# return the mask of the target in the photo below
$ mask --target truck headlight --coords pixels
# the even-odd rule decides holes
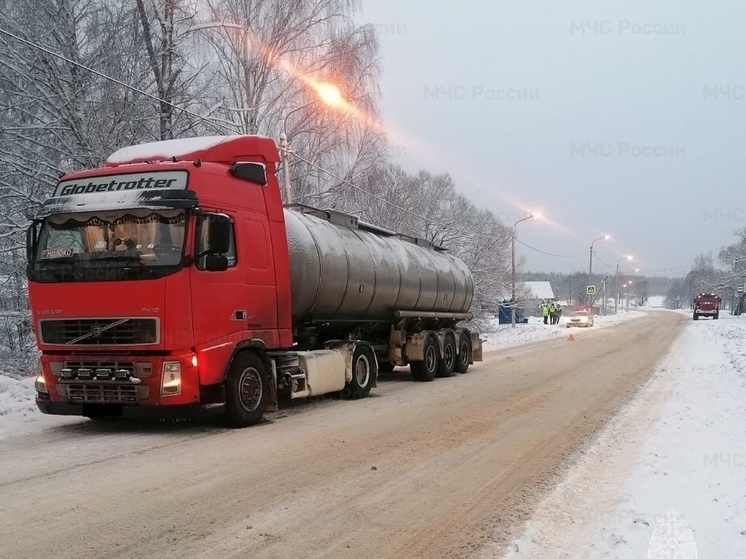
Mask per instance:
[[[44,378],[42,373],[39,373],[35,380],[35,391],[43,393],[48,393],[48,389]]]
[[[164,362],[161,385],[161,395],[167,396],[170,395],[177,395],[181,393],[181,368],[179,362]]]

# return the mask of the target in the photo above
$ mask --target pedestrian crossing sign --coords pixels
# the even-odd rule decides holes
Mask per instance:
[[[589,295],[595,295],[596,293],[596,286],[594,285],[588,285],[586,288],[586,294]]]

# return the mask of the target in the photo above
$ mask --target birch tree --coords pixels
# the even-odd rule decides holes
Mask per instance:
[[[222,84],[223,96],[216,102],[222,117],[233,122],[237,133],[260,134],[277,138],[283,131],[290,140],[292,151],[298,156],[289,158],[294,196],[292,200],[319,205],[330,205],[346,194],[345,182],[360,181],[375,164],[382,162],[383,134],[377,122],[378,44],[372,26],[356,26],[352,18],[358,3],[342,0],[211,0],[212,23],[205,26],[204,38],[215,49],[217,73]],[[325,105],[314,88],[321,83],[335,84],[345,101],[340,108]]]

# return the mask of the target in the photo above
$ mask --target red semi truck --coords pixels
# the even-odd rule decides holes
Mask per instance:
[[[337,393],[351,399],[367,397],[380,372],[409,364],[413,380],[422,381],[466,371],[472,362],[482,360],[479,334],[462,324],[470,319],[474,284],[466,264],[430,243],[367,224],[348,214],[299,206],[283,206],[276,174],[280,157],[272,139],[256,136],[229,136],[166,141],[124,148],[111,155],[104,167],[63,176],[50,199],[45,202],[27,233],[29,296],[42,367],[36,382],[37,405],[43,413],[103,417],[119,416],[170,417],[223,414],[234,427],[253,425],[282,400]]]

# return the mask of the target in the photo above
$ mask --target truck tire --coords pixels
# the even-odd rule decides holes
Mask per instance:
[[[456,355],[456,343],[454,334],[450,331],[445,334],[444,339],[442,357],[438,361],[438,366],[436,374],[437,377],[449,377],[453,375],[455,369]]]
[[[462,332],[459,338],[459,351],[456,358],[454,370],[459,373],[464,374],[468,371],[470,362],[471,360],[472,348],[470,335],[466,332]]]
[[[715,320],[719,319],[719,311],[718,311],[714,314],[713,319]]]
[[[439,354],[438,342],[434,334],[430,333],[425,340],[423,348],[423,353],[424,359],[421,361],[414,361],[410,363],[410,368],[413,379],[419,382],[429,382],[434,380],[438,369],[438,352]]]
[[[376,362],[373,350],[367,344],[358,344],[355,348],[352,359],[352,379],[347,383],[342,391],[342,397],[346,399],[359,399],[367,397],[369,394],[377,374]]]
[[[257,353],[246,351],[237,355],[232,363],[225,382],[226,402],[226,419],[230,426],[239,428],[251,426],[259,422],[262,418],[267,405],[268,394],[270,385],[268,371],[265,363]]]
[[[693,315],[693,320],[698,320],[699,316],[698,313],[694,312]]]

